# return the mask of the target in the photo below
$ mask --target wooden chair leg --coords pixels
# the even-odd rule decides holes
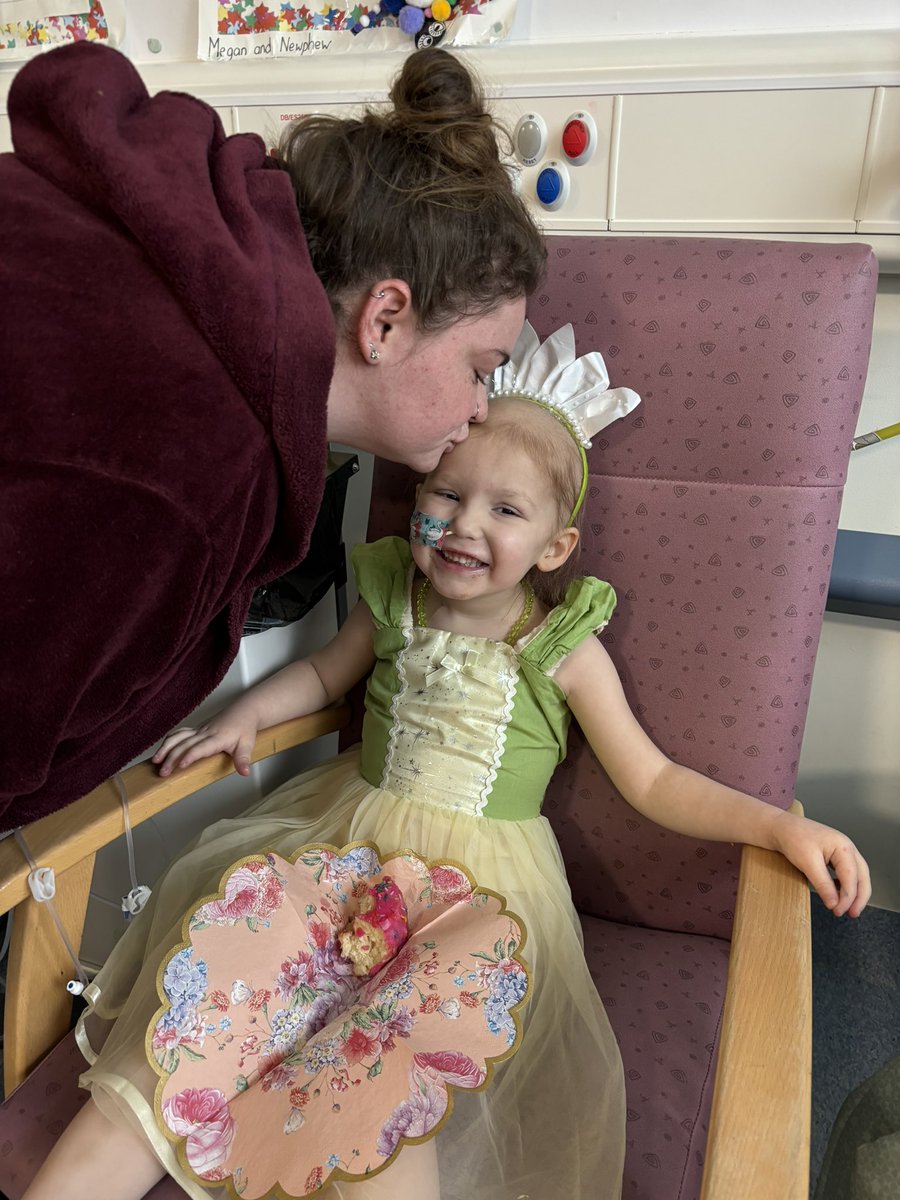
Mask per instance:
[[[29,899],[16,906],[11,935],[5,1008],[3,1058],[5,1092],[7,1096],[24,1080],[46,1051],[57,1043],[67,1032],[71,1024],[72,999],[66,989],[66,982],[73,977],[73,965],[46,904]],[[93,871],[95,855],[90,855],[56,877],[55,907],[72,945],[79,952]]]

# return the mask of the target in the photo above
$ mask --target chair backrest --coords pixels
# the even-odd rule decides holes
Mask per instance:
[[[653,740],[673,759],[783,808],[791,804],[848,458],[867,367],[877,275],[875,259],[867,246],[741,240],[553,236],[545,282],[530,302],[528,316],[541,336],[571,321],[579,353],[598,348],[606,360],[613,385],[629,385],[643,396],[638,410],[597,437],[589,454],[591,477],[583,521],[583,571],[611,581],[620,603],[602,639],[613,657],[632,705]],[[695,842],[656,827],[623,802],[575,729],[567,760],[552,780],[544,810],[559,836],[578,909],[606,919],[729,937],[739,849]],[[408,471],[379,462],[374,478],[369,537],[405,530],[411,496]]]

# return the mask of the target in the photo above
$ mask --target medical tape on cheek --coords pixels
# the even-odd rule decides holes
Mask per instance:
[[[440,549],[443,545],[445,537],[449,532],[449,521],[435,517],[417,510],[412,515],[410,522],[410,542],[427,546],[434,549]]]

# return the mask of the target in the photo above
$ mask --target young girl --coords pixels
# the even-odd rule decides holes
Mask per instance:
[[[586,438],[638,403],[627,389],[611,391],[599,354],[576,359],[570,327],[540,345],[527,325],[496,385],[487,418],[419,486],[410,542],[390,537],[353,553],[361,600],[328,647],[260,684],[204,726],[172,732],[154,757],[162,775],[224,750],[245,774],[257,730],[330,703],[370,670],[362,744],[294,780],[238,819],[219,822],[174,864],[87,993],[93,1016],[116,1022],[84,1080],[93,1095],[27,1193],[27,1200],[46,1200],[87,1187],[98,1200],[137,1198],[167,1169],[192,1198],[209,1194],[158,1127],[152,1103],[157,1080],[143,1047],[160,1005],[155,983],[168,953],[182,942],[182,917],[217,890],[230,865],[262,846],[289,859],[305,844],[372,842],[384,853],[404,846],[430,860],[464,863],[476,883],[499,893],[527,931],[525,952],[530,978],[519,1048],[480,1091],[456,1088],[451,1116],[432,1140],[427,1122],[404,1127],[410,1139],[379,1174],[355,1183],[352,1170],[328,1174],[354,1132],[353,1096],[340,1095],[332,1146],[323,1146],[322,1195],[357,1200],[614,1200],[620,1193],[625,1124],[622,1070],[616,1044],[582,954],[579,929],[556,840],[540,810],[547,782],[564,753],[572,713],[612,779],[633,807],[665,826],[696,837],[753,843],[781,851],[805,874],[834,914],[858,915],[869,898],[868,869],[850,840],[833,830],[765,804],[670,762],[650,741],[628,708],[613,664],[594,634],[608,622],[616,600],[609,585],[591,577],[562,581],[580,539],[575,521],[586,487]],[[295,944],[278,947],[273,975],[298,952]],[[462,965],[457,983],[463,996],[478,973]],[[287,1127],[262,1129],[259,1143],[288,1135]],[[358,1093],[377,1105],[377,1087]],[[235,952],[234,976],[247,969]]]

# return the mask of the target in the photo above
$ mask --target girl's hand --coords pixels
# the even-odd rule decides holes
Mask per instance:
[[[232,756],[237,772],[245,777],[249,774],[252,751],[258,730],[258,724],[246,715],[241,718],[227,709],[199,727],[181,727],[168,734],[150,761],[159,764],[159,773],[163,778],[169,775],[176,769],[182,769],[194,762],[224,751]]]
[[[837,830],[789,812],[781,812],[773,823],[772,830],[775,848],[804,873],[826,906],[838,917],[847,913],[852,917],[858,917],[870,899],[871,887],[868,866],[852,841]],[[839,893],[828,867],[833,871],[840,888]]]

